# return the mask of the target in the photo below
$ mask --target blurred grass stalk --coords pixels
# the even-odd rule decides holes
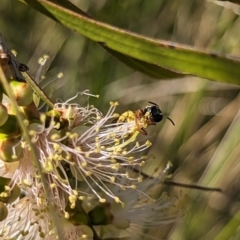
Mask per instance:
[[[224,227],[220,221],[219,226],[213,224],[215,218],[215,222],[217,216],[216,211],[224,211],[223,207],[227,201],[231,201],[231,196],[228,195],[230,185],[238,176],[240,169],[239,161],[240,147],[240,130],[239,111],[240,99],[238,95],[234,100],[227,105],[222,111],[199,129],[186,143],[186,145],[192,146],[192,151],[191,155],[195,155],[194,143],[196,144],[204,145],[205,138],[210,137],[212,141],[217,141],[217,144],[212,145],[212,152],[213,154],[199,182],[202,185],[213,186],[217,185],[223,189],[223,193],[204,193],[196,192],[191,195],[192,202],[189,207],[189,211],[183,223],[175,229],[171,235],[170,239],[216,239],[229,239],[233,236],[237,230],[239,221],[239,212],[231,205],[233,216],[225,216],[226,225]],[[221,140],[221,132],[224,128],[228,128]],[[226,117],[219,118],[219,115]],[[192,161],[200,161],[196,159]],[[211,215],[215,212],[215,216]]]

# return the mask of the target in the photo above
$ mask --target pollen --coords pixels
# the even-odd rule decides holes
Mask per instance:
[[[67,212],[65,212],[64,215],[65,218],[68,219],[70,218],[70,214]]]
[[[144,161],[143,161],[138,165],[141,167],[145,166],[146,162]]]
[[[56,140],[60,139],[60,135],[56,133],[51,135],[51,140]]]
[[[152,144],[148,139],[145,144],[145,146],[150,147]]]

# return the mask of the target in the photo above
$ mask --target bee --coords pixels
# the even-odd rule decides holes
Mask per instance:
[[[136,127],[136,129],[140,132],[145,135],[147,135],[147,133],[145,129],[150,125],[156,125],[156,123],[162,121],[164,115],[157,104],[149,101],[150,104],[152,104],[152,106],[147,106],[143,109],[138,109],[138,110],[134,112],[129,110],[129,111],[124,112],[118,119],[117,122],[121,123],[122,122],[130,122],[135,121]],[[173,120],[166,116],[166,117],[175,127]]]

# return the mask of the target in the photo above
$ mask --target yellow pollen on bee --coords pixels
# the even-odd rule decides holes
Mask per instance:
[[[111,116],[114,118],[119,118],[120,116],[120,114],[116,113],[115,113]]]

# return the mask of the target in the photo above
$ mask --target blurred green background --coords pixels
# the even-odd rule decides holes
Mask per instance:
[[[232,85],[213,82],[189,76],[182,79],[164,80],[153,79],[131,69],[113,57],[98,45],[65,28],[17,1],[9,0],[1,0],[0,9],[0,30],[10,48],[15,49],[18,53],[18,59],[30,67],[30,73],[34,76],[41,70],[37,60],[45,54],[50,55],[47,63],[42,67],[41,72],[46,77],[41,85],[52,81],[60,71],[64,74],[63,78],[55,80],[47,86],[46,90],[54,102],[58,97],[63,101],[88,88],[91,93],[100,95],[100,99],[83,97],[79,97],[73,102],[95,104],[102,112],[107,113],[109,101],[119,101],[120,105],[117,110],[121,113],[126,110],[136,110],[147,105],[148,101],[157,102],[164,113],[169,114],[175,123],[175,127],[165,119],[156,126],[148,127],[148,138],[154,143],[149,153],[156,157],[146,166],[146,172],[151,174],[155,171],[162,171],[170,160],[173,164],[173,181],[223,188],[223,193],[205,192],[163,186],[164,190],[174,195],[188,195],[185,204],[185,218],[181,221],[163,228],[152,235],[159,236],[163,239],[182,240],[191,239],[240,239],[240,232],[238,228],[240,221],[239,213],[240,207],[240,117],[239,108],[240,104],[239,87]],[[239,6],[234,6],[234,12],[230,9],[215,4],[209,1],[191,0],[153,0],[149,1],[139,0],[74,0],[75,4],[95,19],[138,33],[156,38],[193,46],[198,48],[236,56],[240,56],[240,29]]]

